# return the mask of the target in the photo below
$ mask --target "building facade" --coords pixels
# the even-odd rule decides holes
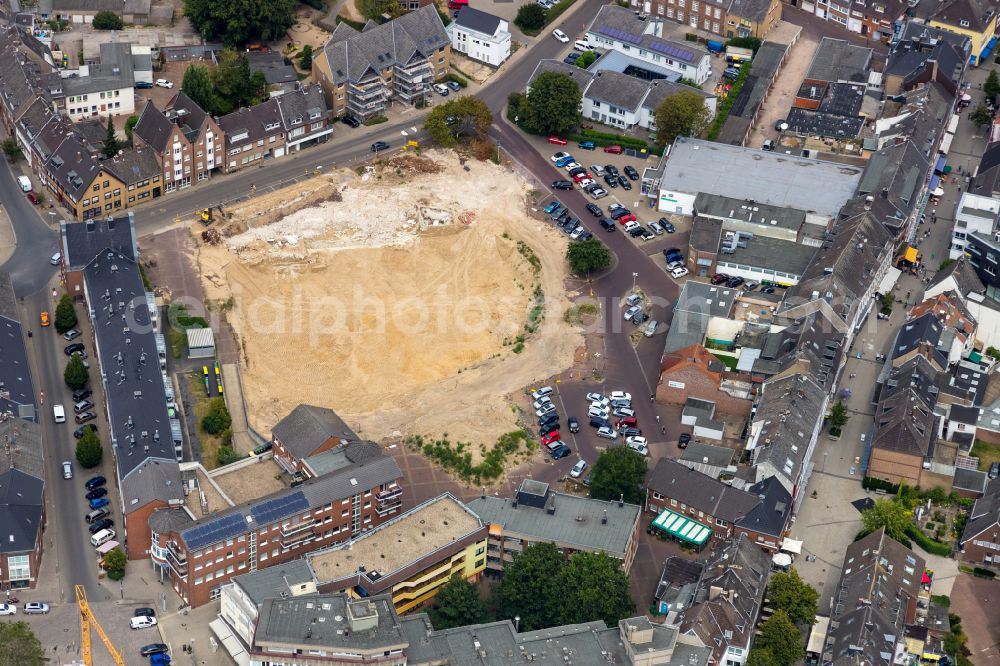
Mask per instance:
[[[511,55],[511,39],[508,22],[494,15],[466,6],[459,13],[446,29],[451,41],[451,47],[454,52],[460,53],[472,59],[497,68]]]
[[[145,106],[133,131],[133,140],[137,146],[144,147],[155,154],[162,168],[162,192],[167,193],[194,185],[209,178],[211,173],[221,166],[224,134],[216,121],[181,91],[168,104],[166,110],[160,111],[150,102]]]

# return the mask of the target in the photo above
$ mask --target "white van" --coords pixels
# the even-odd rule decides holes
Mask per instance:
[[[110,529],[105,529],[98,532],[91,537],[90,541],[93,547],[97,548],[98,547],[114,538],[116,535],[115,531]]]
[[[66,420],[64,406],[61,404],[53,404],[53,411],[54,419],[56,423],[64,423]]]
[[[32,191],[32,186],[31,181],[27,177],[22,175],[18,177],[18,183],[21,190],[26,193]]]
[[[574,44],[575,49],[580,51],[584,51],[593,50],[593,46],[592,48],[587,41],[581,40],[576,40]]]

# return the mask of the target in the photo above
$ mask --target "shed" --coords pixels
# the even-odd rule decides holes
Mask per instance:
[[[211,358],[215,356],[215,348],[214,335],[211,328],[190,328],[186,330],[188,351],[188,358]]]

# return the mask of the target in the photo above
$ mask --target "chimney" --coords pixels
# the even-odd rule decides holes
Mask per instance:
[[[602,521],[602,524],[607,524],[608,520],[607,515],[607,510],[605,509],[603,513]]]

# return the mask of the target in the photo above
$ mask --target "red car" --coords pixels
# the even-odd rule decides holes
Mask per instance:
[[[543,446],[547,446],[552,443],[560,440],[561,436],[559,431],[553,431],[545,435],[541,438],[541,442]]]
[[[567,140],[561,137],[553,135],[548,138],[547,141],[552,144],[561,145],[567,145]]]
[[[34,192],[30,191],[26,193],[26,196],[32,204],[37,205],[39,204],[39,198]]]
[[[581,181],[593,177],[588,173],[585,172],[572,177],[576,183],[580,183]]]
[[[623,225],[629,222],[638,221],[634,214],[627,214],[618,219],[619,223]]]
[[[629,427],[637,427],[637,419],[634,417],[623,417],[618,419],[616,423],[616,428]]]
[[[611,145],[607,146],[603,149],[605,153],[616,154],[620,154],[624,151],[620,145]]]

